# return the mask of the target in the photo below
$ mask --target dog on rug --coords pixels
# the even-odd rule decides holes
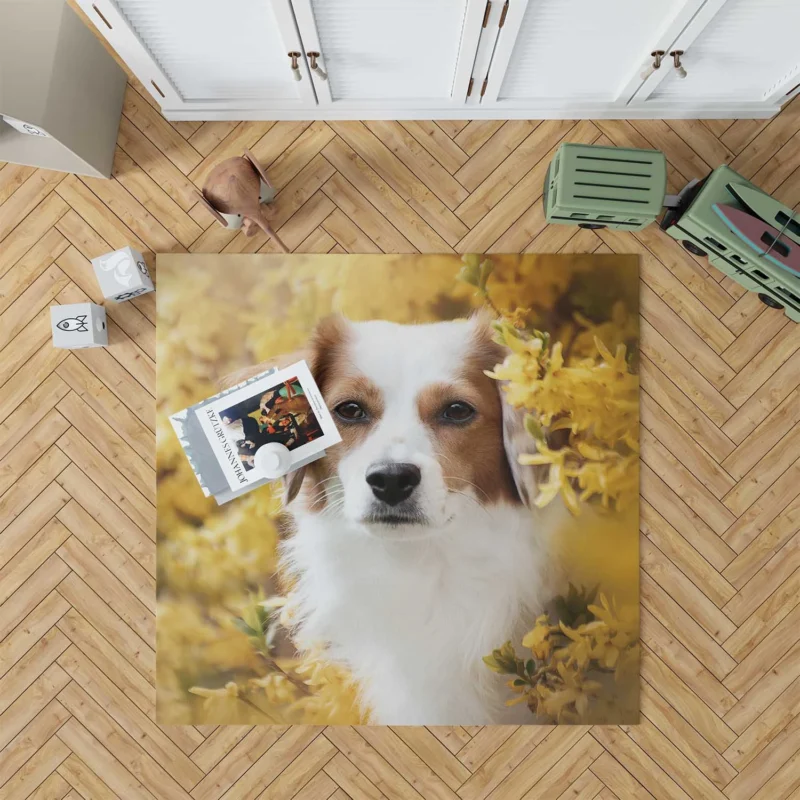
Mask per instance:
[[[337,316],[321,321],[304,351],[281,359],[283,364],[305,357],[343,439],[321,459],[286,477],[285,502],[292,529],[281,545],[281,569],[291,585],[295,643],[301,648],[324,644],[329,658],[345,667],[357,679],[370,723],[400,725],[470,725],[532,720],[528,709],[507,709],[505,680],[484,666],[481,658],[508,639],[518,640],[554,594],[559,572],[549,540],[556,526],[552,510],[546,517],[529,506],[535,491],[535,469],[519,466],[517,456],[532,447],[519,413],[504,402],[499,383],[485,374],[506,357],[503,348],[492,340],[490,322],[480,314],[470,319],[414,325],[375,321],[354,323]]]

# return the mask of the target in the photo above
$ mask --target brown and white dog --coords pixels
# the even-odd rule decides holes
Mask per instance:
[[[554,567],[548,554],[547,525],[539,524],[527,505],[534,471],[517,465],[515,441],[522,431],[516,414],[504,407],[497,382],[484,374],[506,355],[493,341],[486,319],[478,318],[410,326],[381,321],[350,323],[335,317],[319,323],[304,354],[344,440],[321,459],[287,479],[287,494],[294,530],[281,547],[282,569],[292,577],[297,621],[296,640],[301,647],[325,643],[331,659],[345,666],[358,679],[372,723],[447,725],[510,721],[503,704],[509,692],[480,659],[509,638],[518,637],[550,598]]]

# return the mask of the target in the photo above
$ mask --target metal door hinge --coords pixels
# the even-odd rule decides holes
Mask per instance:
[[[499,28],[502,28],[504,25],[508,11],[509,5],[509,0],[506,0],[502,10],[501,15],[499,22]]]
[[[487,2],[482,23],[482,28],[486,28],[488,21],[491,9],[491,0],[487,0]]]

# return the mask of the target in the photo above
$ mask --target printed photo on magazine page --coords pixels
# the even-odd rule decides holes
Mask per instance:
[[[231,489],[239,489],[264,477],[256,465],[255,453],[260,447],[269,443],[283,444],[292,454],[293,463],[298,463],[340,441],[338,431],[305,362],[301,361],[230,393],[198,410],[198,417]]]

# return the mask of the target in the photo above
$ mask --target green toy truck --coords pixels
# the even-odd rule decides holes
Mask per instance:
[[[548,223],[573,224],[586,228],[612,228],[622,230],[640,230],[655,221],[665,205],[667,209],[660,223],[661,229],[695,255],[708,258],[711,264],[749,290],[755,292],[766,305],[783,310],[790,319],[800,323],[800,272],[797,268],[800,251],[800,220],[791,209],[782,206],[729,167],[722,165],[700,181],[691,181],[679,195],[666,195],[666,159],[660,151],[630,149],[590,145],[562,144],[548,168],[542,197]],[[730,220],[744,220],[745,231]]]
[[[729,186],[745,186],[764,193],[728,166],[723,165],[714,170],[702,181],[689,184],[680,195],[677,207],[668,209],[659,226],[670,236],[680,241],[687,250],[697,256],[708,256],[710,263],[749,290],[757,292],[760,299],[768,306],[784,310],[790,319],[800,323],[800,275],[776,265],[756,252],[724,223],[723,219],[714,211],[714,206],[729,206],[749,212]]]

